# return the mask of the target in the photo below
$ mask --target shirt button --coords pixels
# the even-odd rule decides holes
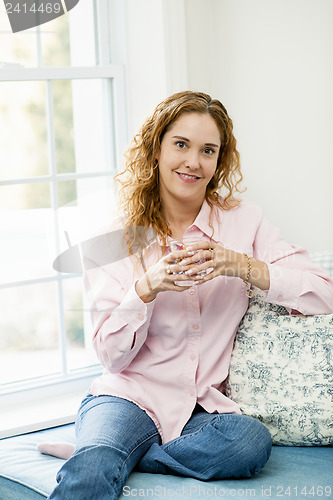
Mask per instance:
[[[138,318],[140,321],[144,320],[144,315],[140,313],[138,314]]]
[[[188,291],[189,294],[192,295],[195,293],[194,289],[192,288],[191,287]]]
[[[192,398],[195,394],[196,393],[192,390],[190,390],[189,393]]]
[[[191,361],[192,360],[195,360],[196,358],[196,354],[192,353],[190,356]]]
[[[198,330],[199,329],[199,325],[197,324],[193,324],[193,326],[192,326],[194,330]]]
[[[283,300],[283,296],[281,295],[280,294],[277,298],[278,301],[282,301]]]

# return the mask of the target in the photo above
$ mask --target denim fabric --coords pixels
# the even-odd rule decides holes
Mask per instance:
[[[271,437],[265,426],[253,418],[236,414],[211,414],[202,412],[194,415],[184,428],[181,436],[163,445],[153,444],[138,464],[138,469],[143,472],[178,475],[191,477],[199,480],[250,477],[260,471],[266,463],[270,455],[271,449]]]
[[[152,444],[160,442],[160,437],[155,425],[149,416],[135,404],[127,400],[111,396],[94,396],[88,395],[83,401],[80,408],[76,424],[77,439],[75,452],[59,471],[57,475],[58,484],[49,497],[50,499],[65,500],[109,500],[118,498],[120,494],[128,476],[138,461]]]
[[[162,445],[156,426],[148,415],[135,404],[122,398],[110,396],[94,396],[88,395],[83,401],[79,411],[77,422],[77,440],[76,451],[60,470],[57,476],[58,484],[49,498],[53,500],[111,500],[119,497],[130,473],[136,466],[140,471],[187,476],[200,479],[235,477],[249,477],[258,472],[268,460],[271,449],[271,440],[270,435],[264,426],[256,420],[246,416],[230,414],[209,414],[204,411],[196,411],[186,425],[180,437]]]

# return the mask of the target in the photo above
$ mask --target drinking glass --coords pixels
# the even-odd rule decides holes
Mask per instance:
[[[199,241],[202,241],[202,238],[196,238],[198,239],[190,238],[182,238],[184,239],[172,240],[170,242],[170,247],[172,252],[175,251],[187,250],[191,245]],[[179,286],[190,286],[194,283],[194,279],[184,281],[175,281],[175,284]],[[202,275],[206,275],[212,269],[208,269],[199,272],[198,274]],[[195,264],[201,264],[203,263],[208,259],[199,259]],[[176,274],[185,274],[185,270],[173,273]],[[182,259],[177,259],[172,263],[180,263]],[[201,250],[195,250],[196,253]]]

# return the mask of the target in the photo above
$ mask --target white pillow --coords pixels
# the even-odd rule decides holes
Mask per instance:
[[[271,433],[274,444],[307,446],[333,444],[333,392],[332,381],[333,365],[332,361],[333,343],[333,314],[326,315],[304,316],[298,315],[292,316],[282,307],[265,302],[265,292],[256,289],[254,295],[250,302],[249,309],[244,317],[237,334],[231,360],[228,387],[228,396],[238,403],[244,414],[254,417],[262,421]],[[312,258],[319,264],[319,259]]]

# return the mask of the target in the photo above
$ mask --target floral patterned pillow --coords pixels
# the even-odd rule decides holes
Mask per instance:
[[[238,403],[243,413],[256,418],[263,422],[270,431],[274,444],[283,445],[309,446],[333,444],[333,391],[332,382],[333,364],[332,360],[333,344],[333,314],[309,316],[292,316],[282,307],[265,302],[265,292],[256,290],[237,333],[231,360],[228,387],[228,396]],[[321,265],[331,274],[333,265],[333,254],[324,253],[312,256],[312,260]],[[326,260],[321,261],[323,255]]]

